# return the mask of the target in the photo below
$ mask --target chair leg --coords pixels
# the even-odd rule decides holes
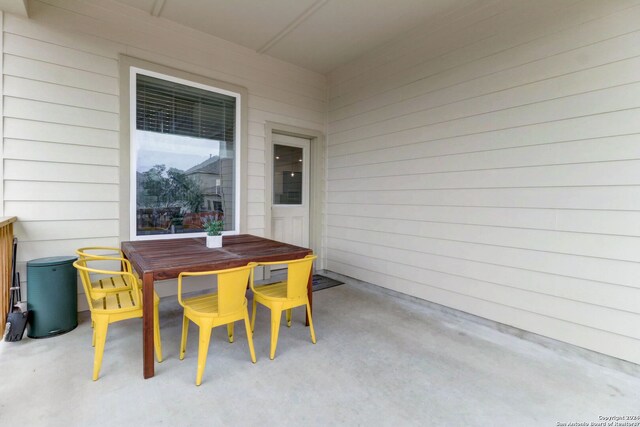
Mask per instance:
[[[94,382],[98,379],[103,357],[104,350],[108,328],[109,320],[108,322],[108,317],[97,317],[95,321],[95,325],[94,329],[95,335],[95,350],[94,359],[93,376],[92,378]]]
[[[200,386],[203,374],[205,369],[207,356],[209,347],[212,328],[210,322],[202,322],[199,326],[199,338],[198,357],[197,368],[196,385]]]
[[[95,327],[95,323],[92,316],[91,324],[92,332],[92,347],[95,347],[96,338]]]
[[[179,359],[183,360],[185,355],[186,349],[187,338],[188,332],[189,320],[184,314],[183,316],[183,320],[182,335],[180,348]]]
[[[282,310],[281,306],[271,306],[271,336],[270,359],[273,360],[274,358],[277,345],[279,329],[280,325]]]
[[[253,332],[255,327],[256,311],[257,301],[256,303],[255,295],[252,301],[252,308],[251,327],[251,332]]]
[[[287,309],[286,312],[287,327],[291,327],[292,309]]]
[[[158,307],[156,304],[154,307],[154,344],[156,356],[158,363],[162,362],[163,358],[162,353],[162,349],[160,332],[159,317]]]
[[[306,309],[308,318],[310,331],[311,339],[312,343],[315,344],[316,340],[315,333],[312,320],[311,311],[309,302],[307,301],[306,305]]]
[[[247,336],[248,343],[252,362],[256,364],[256,359],[253,341],[248,312],[247,310],[245,313],[244,319]]]
[[[229,342],[232,343],[233,343],[234,339],[234,322],[227,324],[227,329]]]

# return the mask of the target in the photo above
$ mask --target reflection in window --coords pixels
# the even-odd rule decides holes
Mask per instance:
[[[237,228],[235,221],[236,199],[235,189],[236,169],[236,97],[141,74],[136,74],[136,128],[131,135],[135,156],[135,197],[136,203],[135,220],[137,236],[203,232],[203,221],[209,218],[224,219],[224,230],[233,230]]]

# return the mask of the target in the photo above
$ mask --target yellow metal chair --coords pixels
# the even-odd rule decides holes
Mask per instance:
[[[317,256],[309,255],[302,259],[286,261],[256,263],[263,266],[287,264],[287,279],[284,281],[255,287],[251,281],[251,288],[254,295],[252,309],[251,331],[254,331],[257,302],[271,309],[271,336],[270,359],[274,360],[277,344],[282,311],[286,311],[287,326],[291,327],[291,309],[300,306],[306,306],[306,311],[308,316],[311,340],[315,344],[316,340],[307,293],[307,287],[313,261]]]
[[[178,282],[178,299],[180,304],[184,309],[182,336],[179,356],[182,361],[185,355],[188,331],[189,319],[199,327],[199,339],[196,384],[200,386],[205,367],[212,329],[217,326],[227,325],[227,330],[230,344],[233,342],[234,321],[244,320],[252,363],[256,363],[256,360],[249,320],[246,295],[247,283],[253,283],[254,262],[242,267],[222,270],[203,272],[184,272],[179,275]],[[214,293],[187,298],[182,298],[182,290],[183,278],[193,276],[217,276],[218,291]]]
[[[112,258],[117,258],[120,263],[120,271],[125,271],[130,273],[134,273],[128,260],[124,259],[124,254],[118,247],[94,246],[92,247],[85,247],[77,249],[76,252],[80,259],[101,260],[110,260],[115,265]],[[132,287],[124,280],[122,275],[118,274],[111,276],[103,276],[91,282],[94,297],[104,297],[107,293],[114,292],[119,292],[130,289]]]
[[[80,248],[76,250],[76,254],[81,258],[96,258],[98,259],[106,257],[109,258],[124,258],[124,254],[121,249],[117,247],[103,246],[92,246],[90,247],[86,247]]]
[[[83,258],[76,261],[73,265],[79,272],[91,314],[92,326],[94,326],[92,344],[95,348],[93,375],[93,381],[98,379],[101,366],[108,328],[108,324],[128,319],[142,317],[142,295],[138,279],[128,271],[116,271],[94,267],[121,261],[127,261],[114,257],[103,257],[99,259]],[[104,292],[95,290],[91,276],[98,276],[117,277],[124,285],[123,290]],[[159,297],[154,293],[154,339],[155,351],[158,362],[162,362],[162,353],[158,311]]]

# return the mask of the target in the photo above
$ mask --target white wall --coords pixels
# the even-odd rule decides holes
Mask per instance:
[[[88,245],[119,245],[119,239],[119,97],[118,54],[124,54],[246,87],[249,93],[248,212],[248,233],[260,235],[265,233],[264,177],[265,120],[324,131],[326,110],[326,77],[256,53],[250,50],[156,18],[108,1],[47,0],[30,2],[30,19],[4,13],[2,27],[3,44],[4,194],[3,215],[17,216],[16,233],[20,240],[18,262],[24,280],[25,260],[48,256],[73,254],[76,248]]]
[[[328,134],[328,269],[470,313],[640,364],[640,1],[539,1],[486,2],[486,8],[439,23],[427,25],[331,73]]]

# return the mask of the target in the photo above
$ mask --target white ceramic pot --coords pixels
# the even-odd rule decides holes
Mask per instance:
[[[224,237],[220,235],[218,236],[211,236],[207,235],[206,238],[206,246],[209,248],[218,248],[222,247],[222,237]]]

